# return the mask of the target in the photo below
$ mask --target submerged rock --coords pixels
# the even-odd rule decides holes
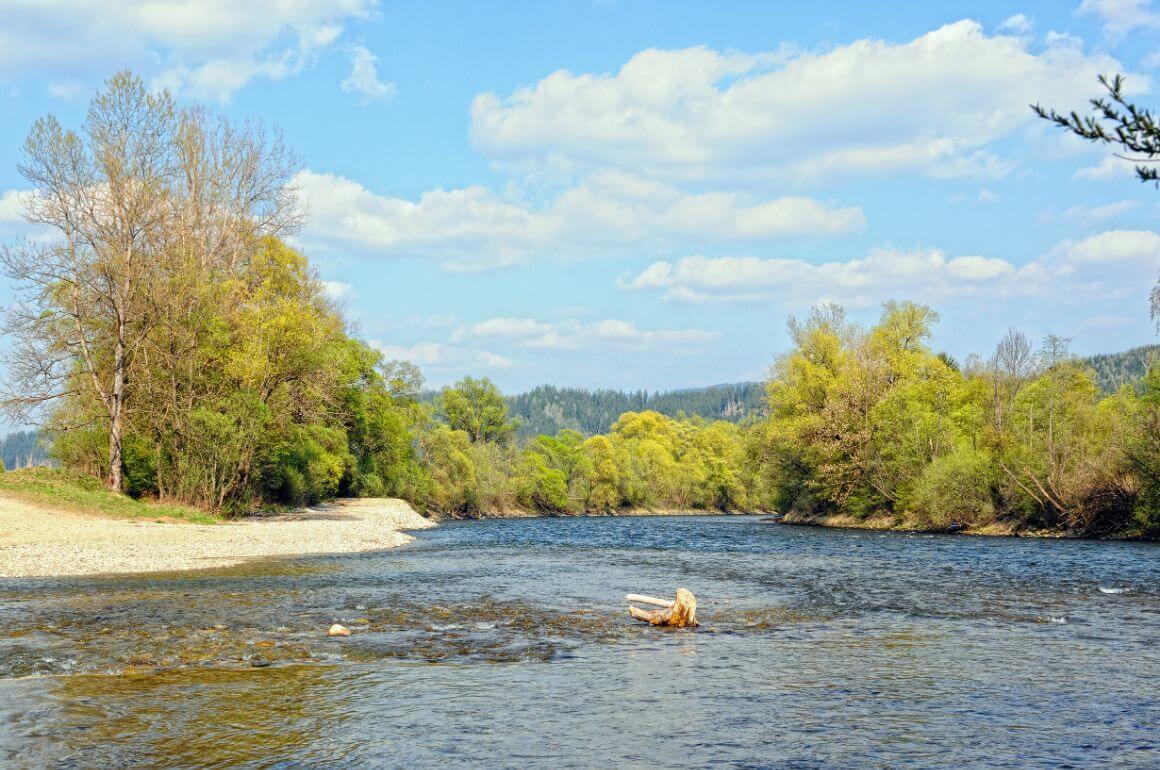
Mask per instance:
[[[332,625],[328,631],[328,635],[332,637],[341,636],[351,636],[351,631],[343,625],[337,623]]]

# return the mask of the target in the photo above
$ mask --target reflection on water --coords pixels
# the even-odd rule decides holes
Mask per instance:
[[[398,765],[700,766],[711,763],[756,766],[1160,766],[1160,548],[1147,544],[983,539],[780,527],[746,516],[487,521],[452,524],[421,533],[411,546],[379,554],[286,561],[176,575],[0,582],[0,763],[24,767]],[[698,594],[700,630],[667,631],[633,623],[624,616],[624,592],[670,593],[682,585]],[[348,639],[330,639],[324,631],[338,621],[355,631]]]

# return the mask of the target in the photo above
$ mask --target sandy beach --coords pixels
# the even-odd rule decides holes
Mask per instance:
[[[285,515],[210,525],[120,519],[48,508],[0,494],[0,577],[66,576],[182,570],[227,566],[256,558],[321,553],[352,553],[396,547],[414,539],[402,530],[425,528],[434,525],[401,499],[349,499]]]

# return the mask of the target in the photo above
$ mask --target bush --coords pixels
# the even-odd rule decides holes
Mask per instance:
[[[926,467],[912,489],[906,510],[925,526],[944,528],[952,524],[977,525],[993,522],[995,511],[993,491],[994,483],[991,458],[984,452],[962,446],[951,454],[937,458]]]

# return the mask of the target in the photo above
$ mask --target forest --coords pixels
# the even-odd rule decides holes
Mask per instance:
[[[35,123],[26,142],[22,172],[35,189],[26,217],[57,236],[8,247],[0,256],[21,297],[7,315],[5,331],[13,338],[2,405],[10,420],[42,423],[55,460],[66,468],[104,479],[113,490],[236,516],[269,506],[309,504],[337,496],[396,496],[443,515],[572,514],[642,510],[777,511],[816,521],[832,515],[922,529],[980,529],[1001,521],[1016,529],[1152,537],[1160,533],[1160,368],[1146,352],[1129,362],[1079,361],[1056,336],[1038,343],[1010,330],[989,357],[958,361],[931,348],[937,312],[913,302],[888,302],[876,324],[864,329],[830,304],[788,321],[793,348],[775,362],[769,382],[663,394],[573,391],[542,388],[508,401],[489,380],[468,377],[431,395],[419,370],[408,362],[388,361],[356,336],[305,256],[288,244],[302,216],[289,183],[298,159],[259,127],[234,125],[200,108],[179,109],[166,92],[152,93],[135,77],[122,73],[94,100],[80,130],[66,129],[50,116]],[[1123,374],[1148,367],[1139,379]]]
[[[695,416],[738,423],[765,410],[764,388],[761,383],[743,382],[661,392],[606,390],[591,390],[545,385],[507,398],[509,409],[518,422],[517,435],[521,438],[531,438],[543,434],[554,434],[564,429],[576,430],[587,436],[607,432],[622,414],[627,412],[654,411],[670,417]]]

